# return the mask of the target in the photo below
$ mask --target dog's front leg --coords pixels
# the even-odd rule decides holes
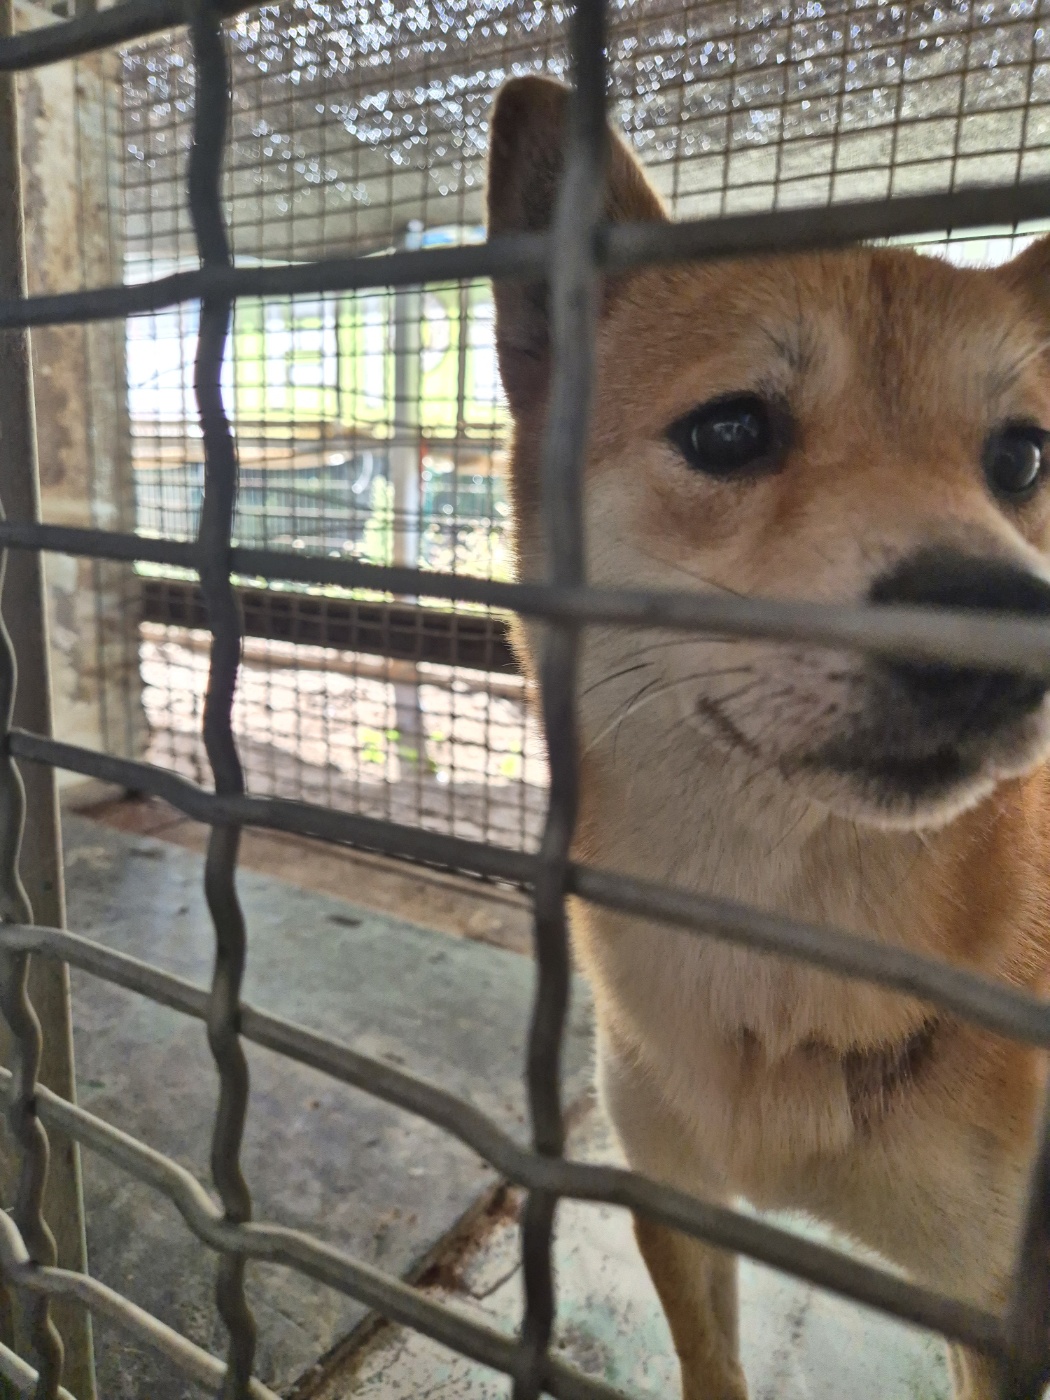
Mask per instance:
[[[747,1389],[738,1354],[737,1261],[734,1257],[637,1215],[634,1234],[666,1315],[681,1368],[683,1400],[747,1400]],[[711,1200],[723,1195],[698,1155],[686,1146],[687,1135],[661,1102],[656,1086],[625,1057],[615,1054],[607,1037],[599,1036],[599,1082],[602,1100],[632,1170]]]
[[[738,1358],[737,1259],[636,1215],[635,1232],[639,1247],[665,1312],[681,1367],[683,1400],[746,1400],[747,1389]]]
[[[955,1344],[950,1344],[948,1348],[949,1366],[952,1379],[954,1400],[998,1400],[1001,1394],[1001,1382],[994,1364],[985,1356]]]

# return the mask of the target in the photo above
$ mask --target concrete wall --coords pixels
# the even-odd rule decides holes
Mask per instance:
[[[36,294],[118,281],[122,278],[118,59],[109,53],[19,76],[29,291]],[[124,326],[116,322],[89,326],[45,327],[32,332],[32,343],[43,517],[54,523],[128,530],[135,524],[126,400]],[[131,567],[48,555],[45,568],[49,593],[55,732],[64,739],[124,755],[139,755],[145,748],[145,727],[138,666],[137,587]],[[54,21],[52,15],[36,5],[16,5],[20,28]]]

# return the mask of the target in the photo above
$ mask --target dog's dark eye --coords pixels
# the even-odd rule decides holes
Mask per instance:
[[[1024,501],[1032,494],[1043,478],[1047,432],[1033,425],[1013,424],[996,430],[989,438],[985,446],[983,467],[986,479],[992,492],[1002,500],[1017,503]]]
[[[667,433],[668,438],[682,454],[690,466],[709,475],[724,478],[770,470],[777,465],[784,439],[778,415],[759,395],[745,393],[720,398],[691,411],[672,424]]]

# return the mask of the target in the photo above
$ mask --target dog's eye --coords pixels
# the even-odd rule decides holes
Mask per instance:
[[[667,432],[668,439],[682,454],[691,467],[715,477],[728,477],[770,470],[777,465],[783,443],[778,416],[764,400],[755,394],[744,393],[720,398],[691,411],[673,423]]]
[[[989,438],[985,446],[983,467],[986,479],[993,493],[1005,501],[1016,503],[1026,500],[1040,483],[1044,474],[1044,461],[1047,433],[1033,425],[1013,424],[996,430]]]

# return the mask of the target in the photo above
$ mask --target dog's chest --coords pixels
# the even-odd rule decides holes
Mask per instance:
[[[603,805],[583,858],[596,865],[799,920],[879,937],[885,925],[900,935],[902,925],[895,906],[901,902],[900,860],[887,862],[872,852],[861,852],[855,833],[833,829],[817,815],[757,793],[746,811],[734,811],[723,781],[698,781],[673,801],[659,798],[669,790],[656,765],[649,783],[638,783]],[[652,923],[601,916],[604,932],[599,941],[600,972],[625,996],[646,1001],[654,1015],[678,1008],[683,1019],[709,1026],[728,1036],[753,1031],[776,1054],[810,1037],[848,1045],[861,1038],[866,1009],[887,999],[863,984],[843,982],[800,962],[770,957],[714,936],[685,933]]]
[[[899,997],[718,939],[601,911],[580,910],[580,952],[598,992],[599,1013],[627,1037],[684,1122],[693,1126],[730,1175],[740,1179],[739,1162],[785,1163],[844,1148],[855,1132],[847,1057],[858,1048],[905,1042],[924,1022],[921,1009]],[[865,932],[863,917],[900,894],[891,870],[869,860],[861,885],[853,861],[855,848],[833,836],[826,848],[799,859],[804,824],[797,823],[798,841],[782,835],[792,815],[780,814],[779,830],[768,812],[770,829],[715,818],[706,800],[672,812],[646,812],[651,824],[629,831],[625,821],[608,822],[609,843],[591,857],[595,862],[811,921]]]
[[[693,1142],[704,1176],[724,1180],[756,1203],[772,1207],[804,1204],[793,1196],[800,1169],[808,1162],[838,1158],[907,1091],[907,1080],[926,1044],[905,1026],[885,1051],[840,1050],[830,1036],[845,1042],[855,1029],[879,1024],[878,1009],[858,1001],[828,1004],[827,989],[812,986],[811,975],[788,964],[694,940],[676,950],[621,926],[615,930],[593,926],[585,940],[591,975],[599,989],[599,1015],[617,1041]]]

